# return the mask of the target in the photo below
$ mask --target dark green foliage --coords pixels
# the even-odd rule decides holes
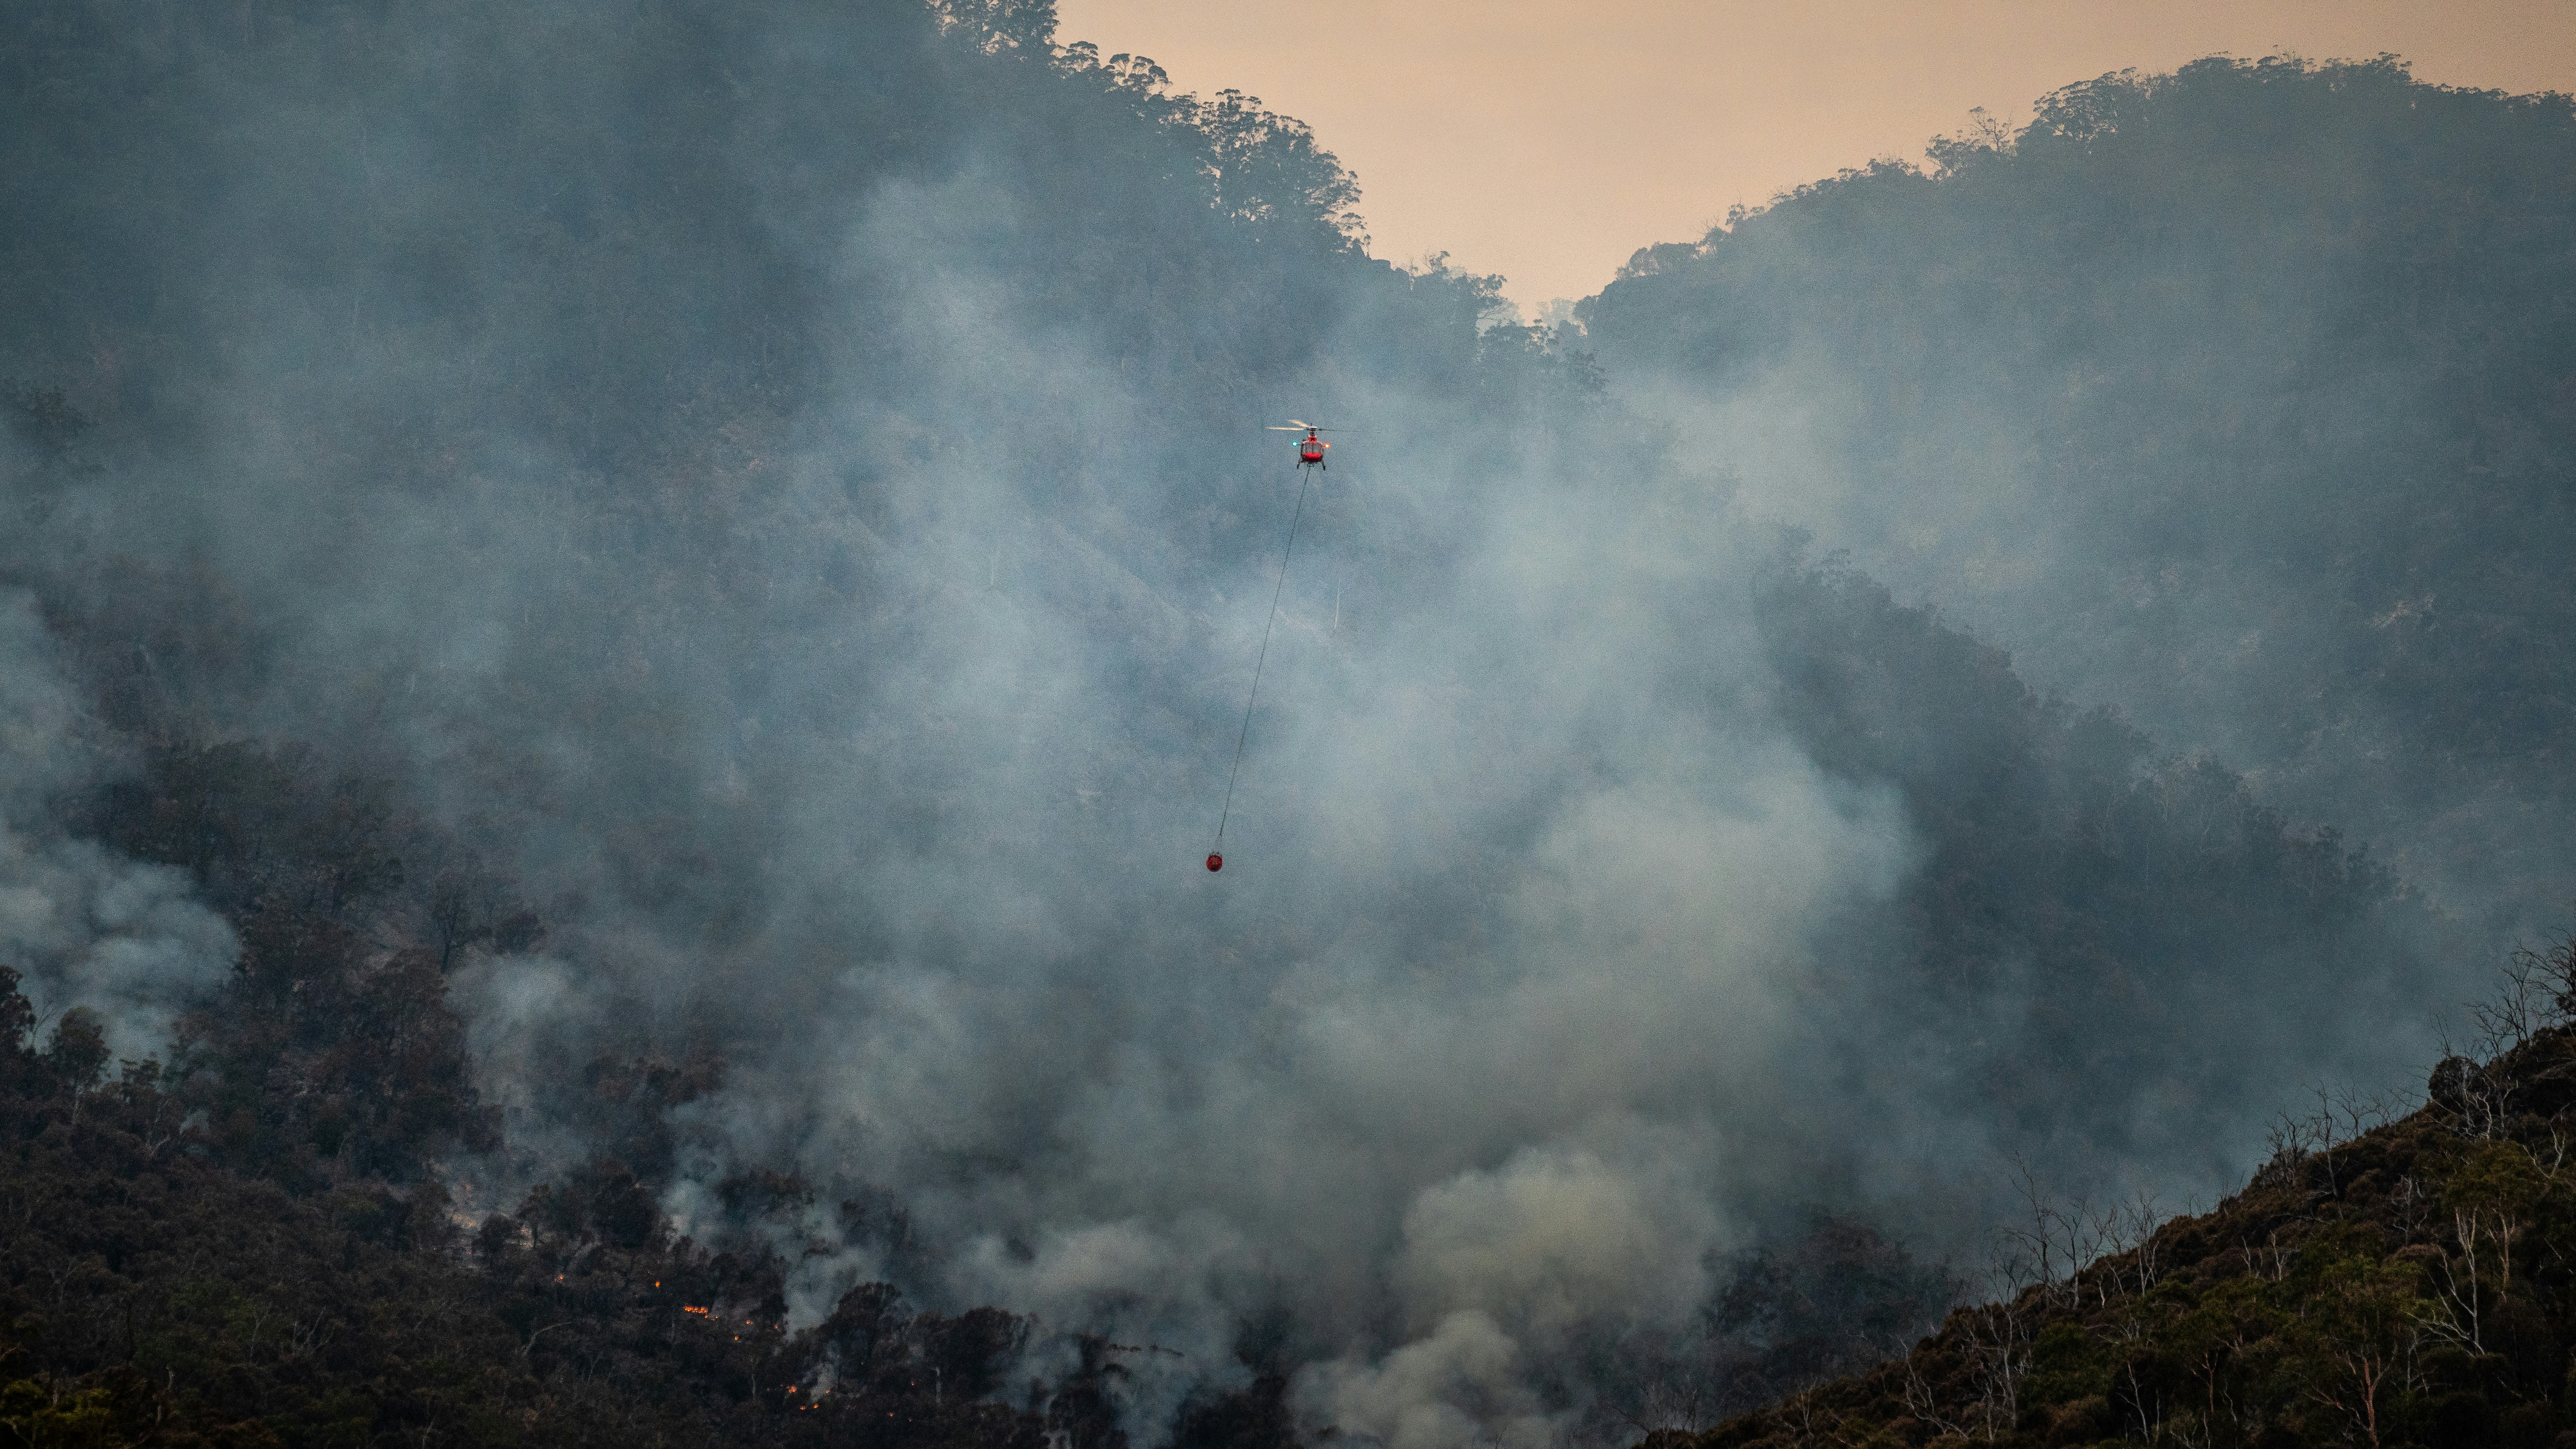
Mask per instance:
[[[1920,1444],[1971,1441],[2036,1446],[2108,1441],[2258,1446],[2354,1443],[2442,1445],[2551,1445],[2570,1411],[2567,1357],[2576,1330],[2576,1180],[2565,1158],[2576,1030],[2560,1024],[2509,1037],[2501,1056],[2461,1066],[2452,1099],[2343,1141],[2297,1129],[2252,1183],[2209,1214],[2167,1221],[2137,1245],[2028,1286],[2008,1300],[1954,1311],[1942,1328],[1899,1359],[1670,1445],[1787,1445],[1823,1435],[1844,1443]],[[2552,957],[2576,960],[2576,944]]]
[[[362,1182],[300,1196],[223,1164],[229,1154],[147,1065],[101,1085],[61,1042],[41,1054],[26,1041],[27,1004],[0,970],[0,1095],[0,1323],[0,1419],[33,1445],[303,1445],[361,1442],[623,1445],[1039,1446],[1051,1425],[1092,1446],[1115,1446],[1115,1354],[1094,1343],[1042,1414],[996,1403],[1031,1331],[1027,1320],[986,1308],[952,1317],[913,1311],[889,1285],[861,1285],[820,1326],[788,1333],[778,1260],[764,1248],[716,1252],[673,1237],[632,1174],[608,1162],[533,1193],[515,1216],[492,1216],[462,1254],[445,1189],[429,1181],[402,1192]]]

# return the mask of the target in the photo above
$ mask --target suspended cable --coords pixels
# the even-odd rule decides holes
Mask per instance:
[[[1207,861],[1207,869],[1215,871],[1222,867],[1221,849],[1223,832],[1230,815],[1231,798],[1244,754],[1269,640],[1273,629],[1305,498],[1311,481],[1308,467],[1299,466],[1300,490],[1274,586],[1274,595],[1265,627],[1238,742],[1238,748],[1231,767],[1218,830]]]

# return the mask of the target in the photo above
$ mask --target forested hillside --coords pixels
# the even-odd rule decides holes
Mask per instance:
[[[2402,873],[2217,754],[2035,688],[1997,645],[1779,529],[1628,386],[1566,332],[1496,325],[1496,280],[1370,257],[1353,179],[1303,126],[1242,95],[1180,96],[1150,62],[1058,38],[1043,3],[168,4],[17,0],[0,7],[0,380],[0,955],[24,1000],[7,1029],[5,1417],[81,1442],[1073,1443],[1608,1442],[1733,1411],[1880,1356],[1931,1326],[2012,1199],[2016,1156],[2068,1193],[2219,1191],[2263,1157],[2264,1124],[2308,1083],[2411,1084],[2479,957]],[[1264,427],[1293,414],[1342,426],[1330,473],[1299,478]],[[1241,743],[1222,874],[1202,870]]]
[[[2521,955],[2483,1011],[2493,1057],[2440,1062],[2423,1107],[2397,1116],[2386,1101],[2325,1097],[2312,1114],[2285,1114],[2273,1156],[2244,1188],[2207,1213],[2181,1215],[2152,1228],[2122,1213],[2033,1199],[2031,1216],[2013,1231],[2012,1292],[1951,1314],[1938,1332],[1866,1373],[1807,1390],[1694,1436],[1668,1431],[1645,1440],[1661,1449],[1828,1443],[2072,1445],[2127,1442],[2229,1445],[2394,1444],[2531,1449],[2576,1442],[2566,1348],[2572,1335],[2566,1250],[2576,1216],[2566,1154],[2576,999],[2576,943]]]
[[[76,1007],[38,1044],[13,974],[0,978],[9,1204],[17,1220],[0,1257],[9,1276],[0,1423],[28,1446],[418,1443],[921,1445],[1115,1445],[1114,1359],[1101,1340],[1082,1339],[1060,1380],[1013,1379],[1033,1324],[988,1308],[950,1318],[915,1311],[887,1284],[853,1287],[820,1322],[788,1323],[779,1255],[765,1248],[722,1251],[675,1236],[631,1173],[604,1167],[533,1192],[517,1217],[496,1214],[465,1231],[435,1183],[393,1191],[335,1125],[352,1097],[334,1097],[284,1151],[304,1173],[261,1172],[260,1114],[243,1107],[209,1125],[203,1105],[224,1064],[187,1053],[172,1078],[132,1066],[106,1080],[96,1018]],[[371,971],[299,984],[350,987],[363,1018],[342,1049],[401,1038],[374,1009],[414,987],[407,1014],[432,1042],[454,1019],[417,991],[430,963],[398,960]],[[1177,1442],[1246,1445],[1288,1443],[1277,1378],[1185,1413]],[[804,1185],[747,1179],[727,1186],[741,1222],[755,1222]],[[377,1131],[372,1148],[437,1146],[443,1123],[407,1123],[414,1140]],[[412,1072],[461,1062],[411,1041]],[[412,1074],[395,1067],[368,1084],[400,1092]]]
[[[1935,144],[1931,173],[1888,161],[1817,183],[1690,243],[1649,247],[1581,314],[1612,373],[1684,429],[1709,465],[1734,468],[1756,510],[1806,524],[1881,577],[2004,645],[2044,686],[2124,708],[2174,751],[2210,750],[2257,775],[2265,801],[2371,839],[2454,910],[2510,933],[2556,917],[2576,853],[2567,823],[2576,626],[2557,563],[2576,536],[2576,106],[2560,95],[2514,97],[2414,83],[2401,64],[2207,59],[2165,76],[2114,74],[2045,96],[2018,132],[1993,123]]]

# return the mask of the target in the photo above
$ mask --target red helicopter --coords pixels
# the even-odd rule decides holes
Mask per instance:
[[[1251,697],[1247,702],[1243,731],[1239,732],[1237,756],[1229,773],[1225,806],[1221,814],[1217,837],[1221,844],[1225,820],[1229,814],[1235,776],[1239,771],[1244,741],[1248,736],[1253,701],[1257,701],[1261,665],[1266,659],[1270,624],[1275,624],[1279,588],[1283,587],[1289,552],[1293,551],[1297,522],[1302,516],[1306,487],[1303,481],[1281,561],[1279,583],[1275,585],[1270,620],[1265,626],[1260,654],[1256,660]],[[1268,431],[1304,432],[1297,442],[1297,465],[1300,470],[1310,467],[1328,470],[1324,454],[1331,445],[1320,434],[1334,430],[1292,419],[1289,425],[1269,425]],[[1221,871],[1224,857],[1213,849],[1204,862],[1208,872]]]
[[[1310,466],[1329,469],[1324,460],[1324,452],[1332,445],[1320,437],[1321,433],[1333,430],[1291,419],[1290,426],[1271,426],[1266,430],[1295,432],[1303,429],[1305,436],[1297,443],[1299,467]]]

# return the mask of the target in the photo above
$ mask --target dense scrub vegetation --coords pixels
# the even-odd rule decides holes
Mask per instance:
[[[2432,1074],[2429,1103],[2390,1122],[2386,1104],[2326,1095],[2312,1117],[2284,1116],[2274,1156],[2245,1188],[2209,1212],[2165,1221],[2041,1202],[2017,1234],[2019,1291],[1952,1314],[1939,1331],[1892,1361],[1695,1435],[1659,1434],[1648,1443],[1709,1449],[1798,1444],[2090,1444],[2546,1446],[2576,1442],[2576,1385],[2566,1368],[2576,1333],[2576,1179],[2567,1155],[2576,1100],[2576,942],[2524,956],[2482,1013],[2496,1056],[2447,1058]]]
[[[1887,161],[1806,187],[1691,242],[1649,247],[1584,312],[1592,345],[1624,383],[1668,377],[1725,421],[1692,426],[1762,507],[1808,524],[1908,597],[1928,596],[2015,655],[2035,681],[2124,707],[2174,749],[2212,749],[2259,776],[2266,800],[2385,843],[2403,869],[2463,911],[2519,928],[2555,909],[2575,859],[2565,741],[2576,700],[2576,619],[2555,564],[2576,537],[2576,299],[2576,102],[2420,85],[2394,60],[2328,63],[2200,60],[2168,76],[2119,73],[2054,92],[2018,132],[1991,122],[1934,145],[1932,173]]]
[[[316,862],[283,860],[254,885],[241,968],[222,998],[186,1021],[170,1062],[111,1063],[95,1012],[72,1008],[43,1037],[14,972],[0,967],[0,1201],[11,1227],[0,1243],[0,1425],[35,1446],[325,1445],[354,1443],[1118,1446],[1122,1346],[1080,1337],[1055,1345],[1060,1370],[1027,1378],[1034,1323],[988,1307],[946,1316],[915,1310],[886,1282],[852,1286],[822,1321],[790,1328],[772,1219],[814,1188],[774,1173],[726,1184],[736,1216],[720,1244],[677,1237],[655,1202],[660,1178],[605,1156],[480,1222],[458,1214],[431,1157],[491,1145],[432,953],[422,947],[361,952],[349,902],[302,911],[271,895]],[[1288,1443],[1277,1375],[1186,1404],[1174,1442],[1248,1448]],[[601,1095],[623,1099],[639,1077],[683,1075],[664,1062],[591,1064]],[[861,1223],[885,1205],[851,1200],[838,1210]]]
[[[632,1175],[612,1166],[533,1193],[519,1213],[460,1226],[435,1182],[400,1191],[359,1177],[301,1193],[224,1166],[225,1143],[186,1107],[188,1072],[169,1082],[147,1066],[104,1081],[92,1026],[75,1013],[35,1051],[24,999],[7,994],[6,1143],[0,1190],[14,1223],[1,1250],[0,1425],[29,1445],[627,1444],[1115,1445],[1116,1354],[1094,1339],[1054,1385],[1009,1381],[1032,1330],[1027,1320],[984,1308],[952,1318],[914,1311],[885,1283],[854,1287],[824,1321],[789,1331],[776,1254],[762,1246],[721,1252],[674,1237]],[[1193,1408],[1257,1425],[1191,1442],[1255,1445],[1263,1402],[1276,1411],[1277,1387]]]

